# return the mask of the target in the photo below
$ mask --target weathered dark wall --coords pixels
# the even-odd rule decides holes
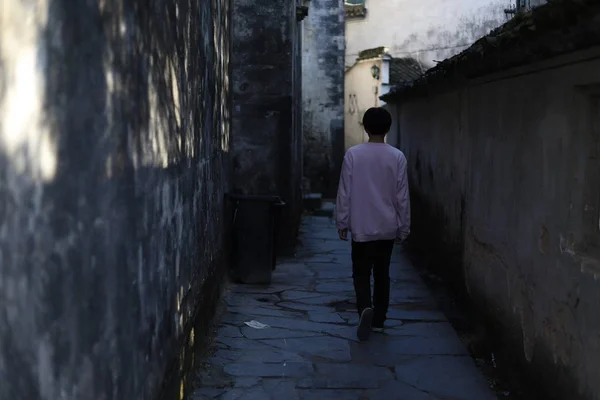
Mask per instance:
[[[197,1],[175,0],[151,1],[83,1],[51,0],[43,1],[3,0],[0,16],[0,377],[0,399],[115,399],[155,399],[169,367],[179,373],[180,345],[203,334],[192,329],[196,316],[211,316],[223,269],[224,193],[228,186],[228,110],[229,0]]]
[[[304,174],[311,184],[311,191],[331,196],[335,196],[344,150],[344,17],[344,0],[311,0],[309,15],[304,23],[303,42],[303,100]]]
[[[599,200],[598,153],[600,149],[600,47],[470,81],[442,91],[434,86],[422,90],[422,96],[406,98],[398,107],[400,147],[408,157],[414,205],[412,241],[432,254],[438,252],[440,272],[466,290],[483,310],[497,322],[509,351],[517,354],[529,373],[550,393],[543,398],[570,399],[600,399],[600,382],[597,378],[600,367],[600,283],[600,235],[598,230]]]
[[[290,249],[296,242],[296,235],[300,224],[300,220],[303,210],[303,177],[304,173],[302,128],[303,124],[302,99],[303,88],[302,83],[302,34],[304,22],[299,20],[296,13],[296,8],[294,7],[288,15],[292,29],[292,133],[290,143],[290,156],[289,160],[282,160],[290,165],[289,179],[284,178],[283,183],[287,188],[290,206],[285,211],[285,217],[291,229],[288,229],[288,233],[284,243]],[[304,3],[304,0],[295,0],[295,6],[300,6]]]
[[[254,195],[280,195],[287,205],[284,210],[282,244],[293,244],[299,224],[302,203],[301,190],[302,185],[301,138],[299,128],[301,121],[299,110],[301,65],[300,60],[300,23],[296,18],[296,1],[273,2],[269,1],[233,0],[233,30],[234,44],[232,56],[233,102],[232,136],[233,170],[233,185],[236,192]]]

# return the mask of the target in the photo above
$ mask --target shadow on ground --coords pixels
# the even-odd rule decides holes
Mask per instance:
[[[357,316],[355,310],[348,243],[337,240],[333,223],[328,217],[312,217],[304,218],[300,244],[296,256],[279,264],[270,287],[232,285],[224,296],[220,320],[213,345],[200,373],[193,399],[397,399],[412,400],[453,399],[496,399],[495,395],[446,317],[438,308],[436,300],[406,257],[399,249],[395,252],[391,269],[392,287],[390,312],[386,333],[374,334],[368,342],[359,342],[355,335]],[[251,320],[264,324],[260,329],[247,325]]]

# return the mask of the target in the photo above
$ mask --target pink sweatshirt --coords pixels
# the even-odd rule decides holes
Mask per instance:
[[[336,209],[337,229],[348,229],[352,234],[352,241],[363,242],[381,240],[399,239],[404,240],[410,232],[410,210],[409,191],[407,177],[407,162],[403,153],[397,149],[385,143],[372,143],[368,142],[352,147],[345,154],[338,191]]]

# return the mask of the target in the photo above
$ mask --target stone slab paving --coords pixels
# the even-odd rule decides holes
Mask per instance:
[[[199,387],[193,395],[193,400],[210,399],[261,399],[307,400],[314,399],[356,400],[361,399],[438,400],[487,400],[496,398],[450,324],[438,309],[428,289],[398,248],[395,252],[391,269],[392,285],[391,306],[385,334],[373,334],[368,342],[359,342],[356,338],[357,314],[354,307],[349,244],[338,240],[333,221],[326,217],[306,217],[302,225],[301,244],[295,258],[280,263],[274,273],[272,284],[268,287],[232,285],[223,298],[226,305],[208,365],[199,375]],[[244,324],[251,321],[257,321],[269,327],[257,329]]]

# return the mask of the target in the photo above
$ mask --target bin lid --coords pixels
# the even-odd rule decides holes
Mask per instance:
[[[251,195],[232,193],[225,194],[229,199],[237,201],[261,201],[265,202],[276,203],[276,205],[286,205],[279,196],[273,195]]]

